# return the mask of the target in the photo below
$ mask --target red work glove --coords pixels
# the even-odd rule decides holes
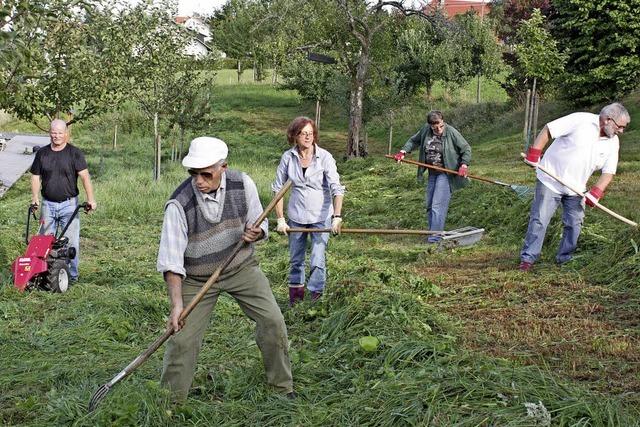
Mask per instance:
[[[533,167],[537,167],[537,166],[542,154],[542,150],[534,148],[535,147],[530,147],[527,152],[527,156],[524,160],[527,164]]]
[[[591,188],[589,192],[585,194],[585,204],[591,207],[595,207],[595,203],[596,203],[602,198],[604,194],[603,190],[598,187],[595,186]]]
[[[402,150],[396,154],[394,155],[394,159],[398,162],[402,161],[404,158],[406,154],[406,152]]]
[[[463,177],[467,177],[468,173],[468,167],[466,164],[462,164],[459,168],[457,174],[459,176]]]

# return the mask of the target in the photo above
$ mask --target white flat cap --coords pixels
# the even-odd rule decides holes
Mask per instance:
[[[227,158],[228,152],[228,148],[224,141],[213,137],[198,137],[191,141],[188,153],[182,161],[182,165],[187,168],[199,169],[211,166],[219,161]]]

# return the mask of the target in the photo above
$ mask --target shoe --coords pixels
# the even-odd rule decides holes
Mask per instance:
[[[286,398],[290,400],[295,400],[297,398],[297,394],[293,391],[286,394]]]
[[[304,300],[304,296],[305,290],[304,286],[290,286],[289,289],[289,305],[290,307],[297,303],[297,302],[301,302]]]
[[[517,269],[523,272],[528,272],[532,269],[533,265],[534,264],[526,261],[522,261]]]
[[[318,292],[312,291],[311,294],[311,299],[314,303],[315,302],[322,298],[323,293],[322,292]]]

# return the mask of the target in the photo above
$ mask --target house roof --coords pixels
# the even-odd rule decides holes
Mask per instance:
[[[483,16],[487,15],[491,8],[493,0],[429,0],[424,7],[425,11],[431,11],[440,8],[444,10],[445,15],[449,16],[453,16],[471,11],[475,11],[479,16]]]

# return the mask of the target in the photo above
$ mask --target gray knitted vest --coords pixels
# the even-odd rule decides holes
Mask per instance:
[[[190,178],[184,181],[174,192],[170,199],[175,201],[183,208],[188,228],[188,242],[184,257],[184,266],[188,276],[207,278],[214,272],[231,253],[233,249],[240,240],[244,231],[247,218],[248,207],[246,201],[242,172],[227,169],[226,174],[226,184],[221,217],[219,222],[213,222],[205,216],[200,205],[203,201],[197,197]],[[224,271],[229,272],[237,269],[252,258],[254,251],[253,244],[248,244],[241,249]]]

